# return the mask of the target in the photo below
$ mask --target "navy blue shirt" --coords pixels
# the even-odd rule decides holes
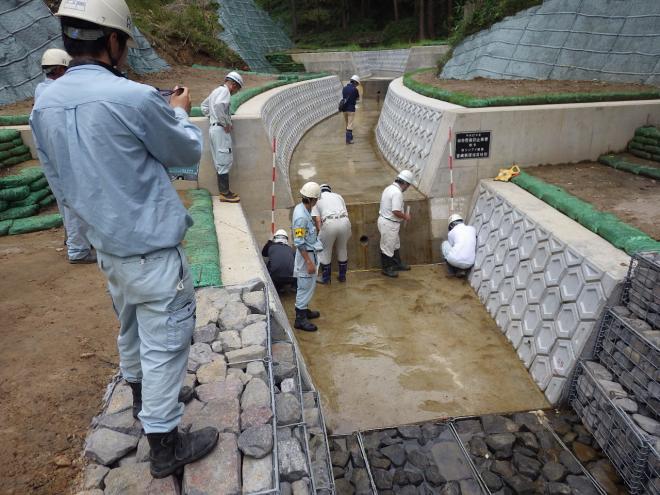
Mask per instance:
[[[355,112],[356,107],[356,103],[359,98],[359,92],[356,85],[350,82],[342,89],[342,98],[346,99],[346,101],[343,112]]]

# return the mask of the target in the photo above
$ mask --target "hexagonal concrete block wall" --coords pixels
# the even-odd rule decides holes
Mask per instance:
[[[578,246],[568,245],[540,226],[532,218],[481,183],[469,223],[478,228],[478,246],[475,266],[471,272],[469,281],[535,381],[552,404],[556,403],[562,395],[575,364],[595,328],[595,324],[616,282],[578,252]]]

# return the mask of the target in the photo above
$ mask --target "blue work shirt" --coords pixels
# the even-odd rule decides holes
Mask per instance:
[[[356,103],[359,98],[359,92],[357,88],[353,83],[349,82],[342,90],[342,96],[346,101],[343,112],[355,112],[356,108]]]
[[[315,252],[323,250],[322,243],[318,240],[318,235],[315,223],[310,211],[308,211],[304,204],[300,203],[294,208],[292,219],[293,242],[296,249],[296,253],[294,265],[294,277],[309,277],[316,276],[316,273],[312,274],[307,273],[306,263],[300,251],[307,251],[313,262],[317,263]]]
[[[102,66],[87,64],[71,67],[65,74],[47,87],[36,102],[30,117],[36,148],[47,179],[56,197],[75,212],[88,227],[87,234],[89,240],[99,251],[121,257],[145,254],[157,250],[177,246],[193,222],[170,182],[165,166],[182,167],[199,162],[202,148],[202,134],[199,128],[189,122],[185,110],[180,108],[172,109],[155,88],[119,77]]]
[[[38,84],[36,88],[35,89],[34,99],[36,100],[40,95],[48,86],[54,82],[54,79],[46,78],[45,80]]]

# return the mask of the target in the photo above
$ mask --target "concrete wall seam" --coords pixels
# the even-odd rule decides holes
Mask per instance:
[[[609,297],[623,278],[624,274],[602,269],[581,243],[564,242],[539,222],[546,213],[557,214],[550,206],[544,211],[527,208],[506,199],[486,181],[482,181],[468,222],[477,229],[477,248],[475,264],[468,281],[502,332],[514,348],[530,374],[550,403],[556,404],[562,396],[573,368],[597,328],[596,323]],[[565,224],[569,229],[571,220],[566,217]]]

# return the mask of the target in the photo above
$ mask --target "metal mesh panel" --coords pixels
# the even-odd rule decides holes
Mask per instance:
[[[277,72],[264,56],[268,53],[290,48],[293,44],[283,31],[270,17],[267,13],[260,8],[251,0],[221,1],[218,11],[219,19],[225,30],[220,37],[227,45],[240,55],[249,66],[251,70],[260,71]]]
[[[453,57],[444,67],[441,77],[461,79],[484,77],[499,79],[567,79],[636,82],[660,85],[660,3],[656,0],[547,0],[540,6],[534,7],[507,18],[488,29],[467,38],[454,49]]]
[[[626,287],[623,296],[623,301],[634,314],[643,319],[656,328],[660,328],[660,253],[642,252],[636,254],[632,257],[626,281]]]

